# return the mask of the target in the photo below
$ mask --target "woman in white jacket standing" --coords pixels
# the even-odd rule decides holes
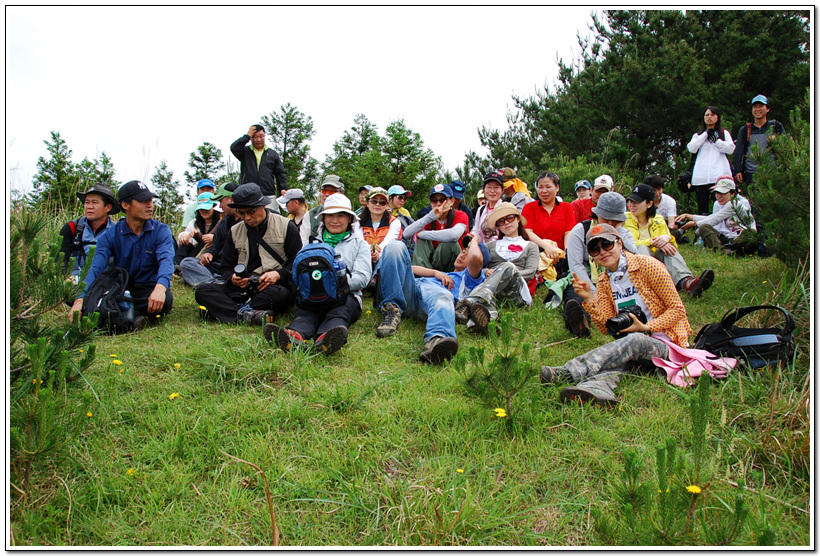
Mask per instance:
[[[703,119],[702,132],[694,134],[687,147],[695,158],[694,167],[692,171],[691,188],[695,189],[699,214],[704,215],[709,214],[710,187],[714,185],[719,177],[725,174],[731,174],[731,168],[728,157],[734,153],[735,145],[730,132],[723,129],[721,121],[721,112],[713,106],[708,106],[705,111]]]

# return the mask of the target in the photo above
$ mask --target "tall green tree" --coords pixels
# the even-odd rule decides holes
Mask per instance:
[[[203,142],[194,152],[190,153],[188,164],[192,172],[185,171],[184,175],[188,184],[194,187],[199,179],[211,179],[216,183],[219,179],[221,174],[225,168],[225,164],[221,149],[208,142]]]
[[[181,210],[184,198],[180,191],[180,184],[179,180],[175,179],[173,172],[167,165],[167,161],[163,160],[155,169],[154,173],[150,178],[153,192],[159,196],[155,200],[155,219],[164,222],[177,222],[181,217]]]
[[[723,121],[734,130],[750,118],[750,99],[758,93],[766,94],[783,115],[799,103],[809,83],[809,12],[792,11],[716,10],[691,11],[665,10],[612,10],[592,19],[593,39],[579,39],[581,57],[569,63],[559,62],[558,85],[552,89],[545,87],[533,97],[513,97],[515,111],[508,113],[509,130],[502,132],[484,127],[478,131],[483,145],[489,149],[491,162],[498,167],[515,161],[520,170],[543,169],[550,156],[587,157],[590,162],[635,168],[640,172],[674,172],[671,161],[682,152],[694,131],[699,130],[706,105],[716,105],[724,111]]]
[[[71,204],[80,190],[79,179],[75,165],[71,160],[72,152],[58,131],[50,131],[50,140],[44,140],[49,157],[39,157],[37,164],[37,172],[33,179],[33,190],[28,200],[33,204],[42,207],[46,206],[58,210]]]
[[[276,111],[262,117],[261,121],[268,131],[273,147],[280,155],[287,174],[288,183],[289,187],[300,187],[308,193],[315,184],[317,177],[317,167],[318,163],[310,154],[311,147],[310,142],[315,134],[314,125],[311,117],[306,115],[288,102]]]
[[[381,182],[388,187],[393,184],[399,184],[412,191],[416,199],[425,198],[431,187],[435,184],[442,169],[441,159],[430,149],[425,147],[420,135],[408,128],[403,120],[397,120],[390,123],[385,130],[385,136],[381,144],[381,148],[386,164],[384,177],[387,181]]]

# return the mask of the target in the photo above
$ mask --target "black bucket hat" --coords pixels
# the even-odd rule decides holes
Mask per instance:
[[[233,202],[227,205],[232,208],[253,208],[270,204],[270,199],[262,193],[260,186],[251,182],[239,186],[233,193],[232,198]]]
[[[77,196],[81,203],[84,203],[86,196],[91,193],[100,195],[106,203],[110,203],[112,207],[108,212],[109,215],[114,214],[120,211],[120,206],[115,197],[111,189],[107,185],[101,184],[96,184],[85,192],[77,193]]]

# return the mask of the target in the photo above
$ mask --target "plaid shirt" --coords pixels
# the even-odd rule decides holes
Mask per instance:
[[[651,257],[636,255],[623,251],[627,261],[629,277],[654,317],[647,324],[652,332],[665,332],[678,346],[687,347],[692,330],[688,322],[686,311],[670,275],[663,263]],[[597,297],[593,296],[592,300],[583,303],[593,322],[602,334],[606,334],[606,320],[617,315],[608,272],[604,271],[598,278],[597,289]]]

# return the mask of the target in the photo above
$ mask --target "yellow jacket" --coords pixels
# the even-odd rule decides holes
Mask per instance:
[[[677,250],[678,246],[674,237],[669,230],[664,218],[659,215],[655,215],[649,222],[649,229],[650,237],[653,238],[664,235],[670,236],[670,242]],[[640,230],[637,220],[631,212],[627,212],[624,227],[632,233],[636,246],[644,245],[650,247],[653,254],[656,249],[652,244],[650,240],[639,240]]]

